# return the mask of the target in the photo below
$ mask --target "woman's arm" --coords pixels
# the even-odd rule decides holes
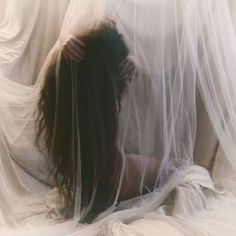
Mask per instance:
[[[127,154],[126,157],[125,173],[120,191],[120,200],[125,200],[139,196],[141,191],[140,187],[141,181],[142,176],[144,176],[144,181],[143,179],[144,186],[147,188],[142,188],[143,193],[148,193],[147,189],[153,189],[158,171],[160,164],[160,160],[156,158],[152,157],[136,155],[137,154]],[[122,170],[121,164],[117,164],[118,168],[115,183],[113,182],[114,185],[116,190],[119,184],[120,174]]]

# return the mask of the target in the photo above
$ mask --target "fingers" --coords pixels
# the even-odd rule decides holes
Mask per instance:
[[[70,48],[66,47],[67,48],[63,48],[63,54],[66,60],[73,60],[79,63],[83,60],[83,56],[82,56],[75,51],[71,50]]]
[[[77,43],[75,44],[79,45],[84,48],[85,47],[85,43],[79,39],[75,37],[72,36],[71,39],[71,41]]]
[[[106,18],[107,21],[105,22],[109,24],[107,25],[110,25],[112,27],[116,27],[116,22],[113,20],[109,18]]]
[[[85,50],[85,48],[77,44],[73,41],[70,41],[67,46],[66,46],[69,52],[74,52],[75,56],[77,53],[78,57],[82,57],[82,59],[85,55],[84,48]]]
[[[130,81],[132,79],[135,74],[135,69],[136,71],[135,65],[132,59],[130,58],[126,58],[120,65],[120,76],[124,79]]]
[[[79,63],[84,59],[85,55],[85,45],[82,41],[75,37],[72,36],[68,38],[63,45],[62,53],[66,59],[70,59],[75,61]]]
[[[126,60],[122,65],[121,75],[122,74],[128,74],[132,72],[133,70],[134,72],[134,66],[133,62],[132,62],[128,60]]]

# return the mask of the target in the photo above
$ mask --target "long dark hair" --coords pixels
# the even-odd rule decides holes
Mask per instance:
[[[90,221],[102,211],[106,209],[113,200],[114,194],[114,190],[110,183],[112,175],[116,170],[116,162],[119,158],[119,153],[116,146],[118,123],[118,115],[120,108],[122,96],[126,86],[127,81],[120,76],[120,65],[127,58],[128,50],[124,42],[122,37],[115,28],[105,24],[97,29],[92,31],[86,36],[81,39],[86,45],[84,59],[79,63],[61,57],[58,77],[56,77],[56,60],[48,69],[38,105],[38,130],[37,141],[41,140],[45,140],[45,147],[54,167],[53,172],[55,176],[56,182],[61,194],[65,200],[65,215],[68,217],[72,216],[74,207],[78,181],[82,183],[82,190],[81,203],[83,210],[88,206],[93,196],[95,189],[95,196],[92,208],[84,219],[86,222]],[[81,173],[80,180],[76,177]]]

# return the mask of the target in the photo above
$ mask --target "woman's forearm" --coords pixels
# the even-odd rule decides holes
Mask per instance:
[[[139,195],[140,195],[141,190],[144,194],[145,192],[144,186],[148,189],[153,189],[158,171],[160,164],[160,160],[156,158],[152,157],[136,155],[137,154],[130,154],[126,155],[126,164],[124,167],[125,169],[124,174],[125,172],[120,192],[120,199],[123,200],[129,199],[135,197]],[[143,180],[143,185],[141,188],[141,183]]]

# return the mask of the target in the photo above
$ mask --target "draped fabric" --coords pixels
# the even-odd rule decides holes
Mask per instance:
[[[0,190],[0,231],[2,235],[177,235],[235,235],[236,188],[235,184],[236,158],[236,85],[235,81],[236,49],[236,5],[234,0],[56,0],[21,0],[0,0]],[[98,215],[90,224],[84,224],[82,220],[93,206],[93,202],[99,192],[99,183],[94,180],[88,206],[84,207],[82,199],[84,188],[82,164],[83,151],[80,147],[83,128],[76,115],[81,106],[82,95],[77,94],[76,74],[69,74],[67,79],[73,82],[69,91],[73,99],[68,109],[74,115],[69,122],[73,130],[79,131],[69,137],[77,148],[69,150],[75,161],[75,190],[73,210],[70,219],[65,219],[60,213],[60,196],[54,174],[49,152],[40,149],[36,142],[38,105],[50,66],[55,62],[55,103],[52,107],[55,119],[54,128],[62,118],[62,124],[66,122],[66,114],[61,113],[60,106],[65,101],[58,96],[65,87],[60,87],[60,69],[63,65],[63,44],[71,37],[84,38],[88,45],[91,39],[86,37],[101,28],[104,22],[112,22],[126,45],[135,67],[135,73],[122,95],[118,118],[118,127],[116,143],[121,165],[116,189],[111,202]],[[194,160],[194,151],[197,129],[197,100],[201,97],[222,151],[222,163],[227,163],[228,169],[221,174],[221,178],[212,180],[210,174]],[[139,192],[136,197],[120,202],[123,181],[127,179],[129,185],[135,184],[129,181],[130,169],[128,158],[131,154],[137,156],[140,169],[140,176],[137,180],[139,188]],[[146,186],[145,179],[150,170],[149,162],[153,158],[160,163],[155,175],[154,185],[150,188]],[[109,140],[101,140],[101,149]],[[56,130],[51,140],[57,140]],[[98,45],[93,50],[100,50]],[[102,60],[108,55],[104,53]],[[221,170],[219,165],[215,170]]]

